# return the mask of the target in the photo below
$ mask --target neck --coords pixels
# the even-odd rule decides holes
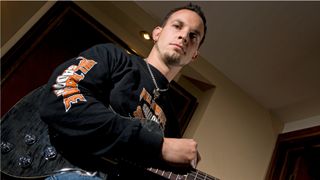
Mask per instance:
[[[149,54],[150,55],[146,58],[148,63],[150,64],[161,72],[166,78],[170,83],[178,73],[179,73],[182,68],[183,67],[175,67],[167,66],[164,62],[164,61],[159,58],[159,57],[155,55]]]

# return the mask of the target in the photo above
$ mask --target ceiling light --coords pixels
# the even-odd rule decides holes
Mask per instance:
[[[140,35],[141,35],[143,39],[147,40],[151,40],[151,37],[149,33],[145,31],[140,31]]]

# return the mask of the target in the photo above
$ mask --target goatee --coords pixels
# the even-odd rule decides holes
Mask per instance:
[[[169,55],[171,54],[164,54],[164,58],[163,56],[164,61],[167,66],[181,66],[180,61],[180,57],[177,55],[173,54]]]
[[[165,52],[161,53],[160,48],[159,49],[158,44],[156,44],[156,48],[158,51],[165,64],[170,67],[171,65],[171,67],[176,66],[182,66],[184,65],[180,64],[181,62],[180,58],[181,58],[179,54],[175,53],[171,53],[171,54],[167,52]]]

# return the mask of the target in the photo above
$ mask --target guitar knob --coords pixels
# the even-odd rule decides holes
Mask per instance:
[[[36,136],[31,134],[26,134],[24,138],[24,140],[27,145],[31,145],[35,143],[36,141]]]
[[[57,155],[56,149],[52,146],[49,146],[45,148],[44,152],[44,156],[46,160],[50,160],[54,159]]]
[[[21,156],[18,161],[20,167],[25,168],[29,167],[30,165],[31,167],[32,162],[32,158],[30,156],[26,155],[27,156]]]
[[[4,154],[10,152],[13,148],[13,144],[12,144],[8,142],[3,142],[2,140],[1,145],[1,153]]]

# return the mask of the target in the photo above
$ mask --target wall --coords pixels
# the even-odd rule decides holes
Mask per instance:
[[[240,89],[227,79],[213,67],[209,65],[206,61],[199,61],[191,66],[204,76],[216,86],[216,88],[210,99],[207,107],[196,127],[192,127],[193,131],[189,135],[199,141],[199,149],[204,151],[204,159],[199,168],[212,173],[223,179],[242,179],[246,180],[263,179],[265,175],[274,146],[275,141],[277,136],[272,127],[272,118],[268,111],[255,102]]]
[[[1,25],[2,23],[1,30],[1,46],[3,46],[5,42],[7,42],[11,36],[12,37],[26,22],[26,21],[30,19],[34,14],[34,13],[38,11],[41,6],[43,6],[44,2],[13,2],[1,1],[1,17],[7,17],[1,19]],[[20,15],[23,14],[23,16],[17,16]],[[23,7],[25,8],[20,8]]]
[[[273,150],[279,128],[278,125],[273,126],[275,121],[266,109],[262,107],[249,97],[222,74],[206,61],[200,57],[195,63],[188,67],[189,72],[184,72],[187,74],[191,72],[199,74],[202,80],[215,85],[215,88],[204,92],[200,91],[187,82],[180,82],[187,88],[198,97],[200,104],[193,118],[188,127],[184,136],[189,138],[193,138],[198,141],[200,151],[203,159],[197,168],[224,180],[260,180],[264,179]],[[95,4],[90,2],[78,1],[77,4],[92,15],[140,54],[146,56],[152,44],[137,38],[135,34],[127,29],[134,28],[138,29],[142,26],[136,22],[126,21],[131,18],[125,14],[133,7],[136,11],[136,16],[142,23],[149,18],[142,10],[135,6],[133,2],[129,2],[105,3],[109,9],[108,11],[103,11],[98,7],[102,4]],[[150,29],[156,22],[154,19],[150,19],[153,23],[145,25]],[[20,17],[24,16],[24,12],[16,11]],[[35,14],[37,8],[34,8]]]
[[[0,1],[1,9],[1,57],[28,31],[41,17],[55,2],[35,1]]]

